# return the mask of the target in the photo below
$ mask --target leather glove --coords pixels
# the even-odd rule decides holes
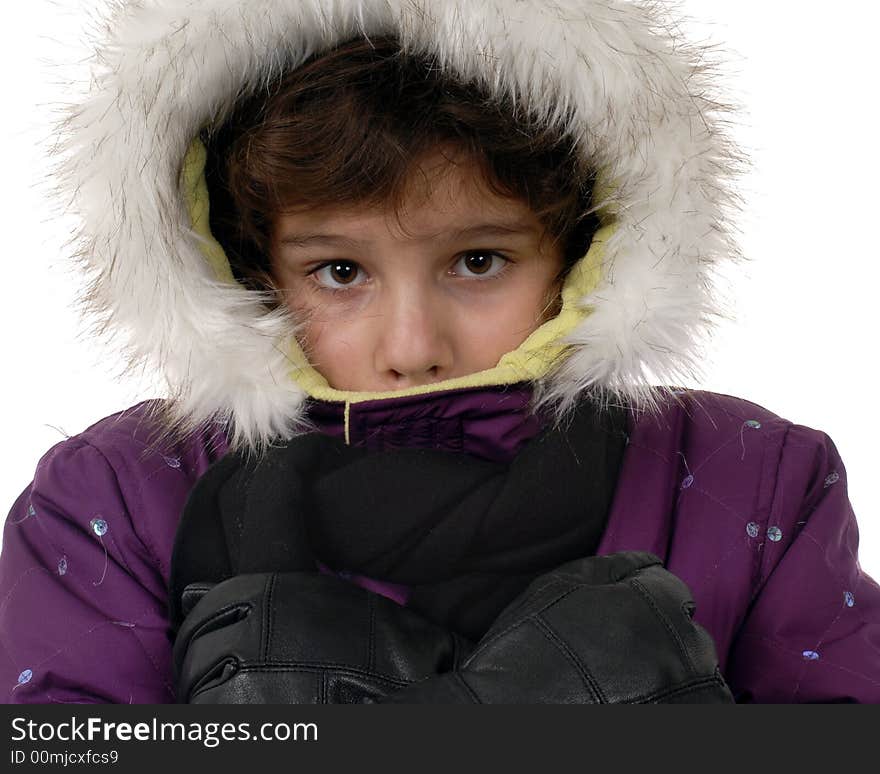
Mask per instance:
[[[664,568],[659,558],[647,552],[623,552],[606,556],[593,556],[569,562],[535,579],[526,590],[503,610],[473,651],[458,668],[428,678],[385,697],[377,703],[543,703],[566,704],[631,703],[735,703],[719,670],[714,642],[706,630],[691,620],[696,608],[687,584]]]
[[[457,668],[464,656],[472,650],[474,644],[391,600],[332,575],[303,571],[291,572],[241,574],[219,582],[188,584],[181,600],[185,617],[174,642],[173,655],[177,698],[179,703],[272,703],[311,704],[366,703],[428,676]]]

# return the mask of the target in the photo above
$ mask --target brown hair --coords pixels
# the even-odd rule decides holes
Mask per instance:
[[[273,217],[287,208],[387,204],[398,216],[413,162],[434,149],[449,145],[477,163],[488,189],[499,195],[526,202],[554,240],[562,240],[564,263],[549,303],[558,304],[558,289],[573,265],[584,255],[599,224],[590,208],[595,172],[584,164],[569,137],[537,125],[514,104],[492,98],[474,84],[461,82],[441,72],[433,58],[402,52],[394,35],[369,39],[360,37],[316,56],[238,104],[225,122],[203,133],[209,156],[206,168],[212,233],[227,253],[234,276],[248,288],[273,293],[270,247]]]

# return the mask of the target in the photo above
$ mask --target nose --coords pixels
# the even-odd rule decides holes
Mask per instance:
[[[406,294],[393,301],[389,298],[385,312],[378,320],[380,332],[374,358],[378,376],[392,390],[433,383],[447,378],[453,364],[453,350],[448,321],[444,318],[441,310],[435,308],[424,294]]]

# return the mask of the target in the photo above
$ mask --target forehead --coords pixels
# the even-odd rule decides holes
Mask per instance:
[[[502,196],[491,190],[477,162],[441,149],[426,155],[413,165],[404,184],[399,209],[395,211],[390,205],[372,206],[352,204],[337,207],[301,208],[281,213],[275,222],[281,233],[318,228],[361,237],[387,230],[399,239],[428,240],[443,235],[451,229],[460,229],[472,224],[491,222],[508,224],[521,230],[538,231],[541,224],[526,202],[516,198]]]

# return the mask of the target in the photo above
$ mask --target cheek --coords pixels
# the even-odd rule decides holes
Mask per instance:
[[[555,294],[550,292],[550,288],[543,282],[524,282],[506,287],[503,293],[486,295],[481,302],[460,307],[456,316],[455,328],[460,352],[469,352],[469,358],[479,360],[482,368],[492,367],[501,356],[515,349],[542,324],[553,316],[553,304],[547,305]]]
[[[342,320],[329,321],[313,317],[304,322],[299,337],[304,346],[305,350],[313,355],[313,359],[326,365],[332,365],[346,357],[351,361],[352,352],[357,350],[357,337],[358,327]]]
[[[545,273],[534,272],[520,277],[520,282],[512,283],[505,289],[503,302],[488,308],[494,318],[494,327],[515,336],[526,328],[530,332],[552,316],[551,312],[559,295],[559,286],[554,283],[552,276],[545,276]]]
[[[333,374],[340,371],[343,363],[352,364],[352,352],[357,350],[357,338],[358,326],[352,323],[353,316],[339,313],[334,304],[321,304],[309,293],[303,289],[298,290],[288,284],[284,301],[300,325],[296,336],[301,348],[313,366],[321,372],[326,378],[331,379]]]
[[[311,366],[320,373],[333,388],[344,390],[367,389],[362,386],[365,366],[364,354],[369,351],[370,343],[364,339],[363,328],[351,323],[338,320],[331,322],[318,322],[313,320],[304,324],[297,338]]]

